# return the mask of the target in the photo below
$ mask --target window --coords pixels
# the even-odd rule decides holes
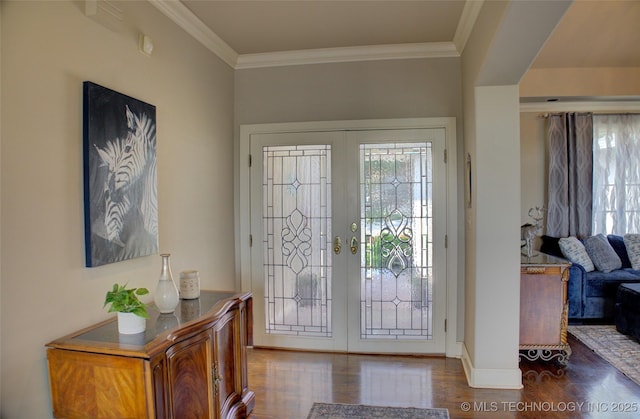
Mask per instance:
[[[640,233],[640,115],[636,114],[614,115],[604,115],[593,115],[593,224],[592,229],[593,233],[613,234]]]

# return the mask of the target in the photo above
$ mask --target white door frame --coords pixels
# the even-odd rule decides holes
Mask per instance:
[[[446,151],[449,157],[447,163],[447,211],[446,229],[447,239],[446,263],[447,305],[446,315],[447,327],[445,341],[445,354],[449,357],[461,357],[461,344],[457,342],[458,304],[458,229],[457,216],[458,210],[457,187],[457,168],[456,129],[455,118],[408,118],[404,119],[357,120],[347,121],[328,121],[258,124],[240,125],[240,139],[238,160],[239,170],[238,186],[239,190],[238,206],[236,213],[236,250],[236,264],[239,268],[240,284],[242,291],[251,291],[250,208],[250,180],[249,161],[251,136],[257,134],[341,130],[375,130],[425,128],[444,128],[446,137]]]

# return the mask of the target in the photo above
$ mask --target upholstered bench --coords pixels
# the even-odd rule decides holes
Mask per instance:
[[[634,337],[640,341],[640,283],[624,283],[619,285],[617,292],[617,296],[615,308],[615,319],[616,329],[620,332]]]

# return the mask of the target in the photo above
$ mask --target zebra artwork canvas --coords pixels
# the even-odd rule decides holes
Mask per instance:
[[[85,234],[85,248],[86,266],[93,267],[158,253],[158,225],[156,159],[156,114],[154,106],[88,81],[83,83],[83,131]]]

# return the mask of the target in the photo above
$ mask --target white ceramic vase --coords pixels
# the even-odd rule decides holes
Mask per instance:
[[[145,331],[146,327],[146,319],[135,314],[131,313],[118,312],[117,315],[118,326],[118,330],[120,334],[135,334],[140,333]]]
[[[179,301],[179,293],[172,276],[170,265],[170,254],[161,254],[162,260],[162,265],[160,277],[154,295],[154,302],[160,313],[173,313]]]

